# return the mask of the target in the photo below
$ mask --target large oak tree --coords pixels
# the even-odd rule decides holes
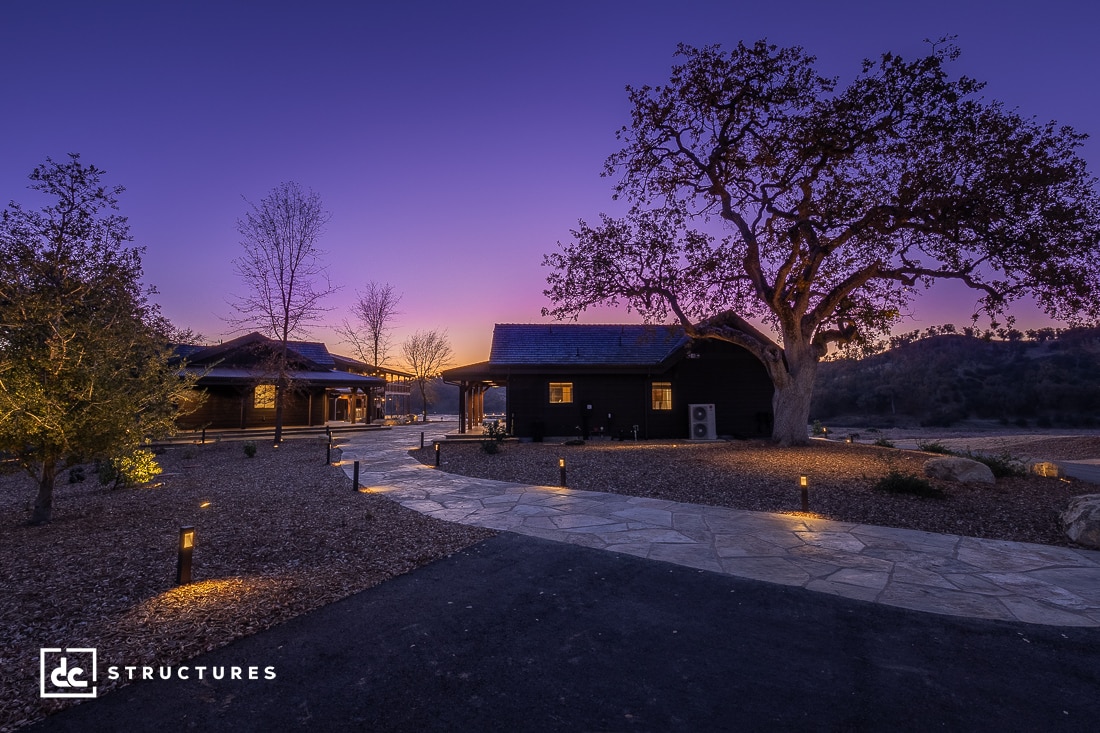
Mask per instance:
[[[164,436],[174,429],[175,406],[190,396],[192,383],[170,361],[171,327],[149,300],[141,282],[141,248],[131,247],[127,220],[116,213],[116,198],[123,188],[102,185],[102,171],[72,155],[66,162],[47,161],[32,172],[30,188],[49,197],[50,203],[36,212],[11,202],[0,217],[0,450],[9,454],[37,481],[38,491],[30,521],[41,524],[51,519],[56,475],[67,463],[123,457],[148,438]]]
[[[981,96],[982,84],[966,77],[952,78],[947,68],[959,53],[950,43],[934,43],[929,54],[911,61],[890,53],[868,62],[846,87],[817,73],[814,59],[799,48],[780,48],[762,41],[732,49],[681,47],[667,85],[628,87],[633,120],[618,133],[625,146],[607,159],[606,174],[619,178],[614,191],[632,205],[624,219],[605,217],[595,226],[582,221],[572,240],[547,257],[549,314],[569,319],[595,303],[627,304],[651,320],[676,319],[692,337],[725,340],[745,347],[762,361],[775,384],[773,439],[784,444],[804,443],[817,364],[829,350],[883,335],[902,318],[915,292],[940,280],[960,282],[977,291],[980,311],[997,318],[1013,300],[1029,294],[1053,318],[1070,322],[1095,321],[1100,311],[1100,208],[1095,181],[1076,152],[1085,136],[1067,127],[1035,121]],[[693,223],[724,221],[727,236],[720,238]]]

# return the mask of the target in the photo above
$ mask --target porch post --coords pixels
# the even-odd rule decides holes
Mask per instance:
[[[464,381],[459,383],[459,407],[458,409],[460,422],[459,433],[464,435],[467,431],[467,395],[468,383]]]
[[[350,389],[349,398],[349,406],[348,410],[349,414],[349,421],[352,425],[356,423],[356,387],[352,386]]]

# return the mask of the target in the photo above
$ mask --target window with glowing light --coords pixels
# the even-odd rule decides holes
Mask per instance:
[[[573,403],[573,383],[552,383],[549,384],[549,401],[553,404]]]
[[[275,406],[275,401],[276,389],[274,385],[257,385],[254,390],[254,408],[259,409],[273,409]]]
[[[654,382],[652,385],[651,399],[652,409],[656,411],[668,411],[672,410],[672,384],[669,382]]]

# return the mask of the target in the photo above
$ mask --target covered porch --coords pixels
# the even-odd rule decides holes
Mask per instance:
[[[507,380],[500,375],[492,374],[490,362],[483,362],[444,371],[442,376],[445,383],[459,387],[459,402],[458,407],[460,435],[484,433],[483,423],[485,416],[485,393],[494,387],[507,387]],[[511,434],[510,417],[505,414],[505,430]]]

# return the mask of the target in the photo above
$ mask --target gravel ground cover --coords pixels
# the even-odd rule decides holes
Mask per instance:
[[[610,492],[746,510],[796,514],[802,511],[798,476],[809,476],[809,508],[814,515],[835,520],[1005,540],[1074,546],[1063,534],[1057,517],[1072,496],[1100,492],[1100,487],[1076,481],[1030,476],[999,479],[995,487],[931,481],[947,494],[941,499],[881,492],[873,488],[877,480],[893,471],[921,476],[923,463],[934,455],[923,452],[830,441],[813,441],[806,447],[781,448],[763,441],[696,443],[595,441],[582,446],[546,443],[505,443],[498,454],[486,454],[477,443],[450,442],[442,446],[441,469],[456,474],[553,487],[559,484],[558,458],[565,458],[569,488]],[[1100,457],[1100,436],[1085,436],[1038,447],[1052,458]],[[429,449],[411,452],[423,463],[434,464],[434,453]],[[990,443],[981,449],[1001,454],[998,444]]]
[[[38,664],[40,647],[95,647],[103,663],[158,666],[176,663],[367,588],[493,535],[491,531],[431,519],[376,495],[355,492],[341,469],[325,465],[325,445],[314,439],[296,439],[275,450],[268,444],[258,444],[255,458],[246,458],[241,442],[172,447],[157,458],[164,470],[151,487],[109,490],[99,485],[92,471],[83,483],[68,484],[65,472],[59,477],[52,523],[41,527],[26,526],[35,490],[29,478],[8,468],[0,477],[0,730],[9,731],[38,719],[67,702],[38,699]],[[186,524],[196,528],[192,585],[174,587],[179,529]],[[99,679],[100,694],[120,683]]]

